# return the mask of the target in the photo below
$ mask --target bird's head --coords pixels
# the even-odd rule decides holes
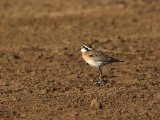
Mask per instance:
[[[92,50],[92,46],[87,44],[83,44],[85,45],[81,45],[83,46],[79,49],[77,50],[80,51],[81,49],[81,52],[91,51]]]

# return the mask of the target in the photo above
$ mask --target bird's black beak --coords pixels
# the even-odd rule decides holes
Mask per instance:
[[[78,52],[82,49],[80,48],[77,50],[76,51]]]

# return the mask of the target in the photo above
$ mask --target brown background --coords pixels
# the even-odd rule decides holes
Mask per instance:
[[[0,118],[6,120],[54,120],[61,119],[70,120],[75,119],[80,120],[89,119],[87,120],[116,119],[123,120],[127,119],[131,120],[134,119],[143,120],[152,119],[156,120],[160,119],[160,0],[69,0],[1,0],[0,3]],[[81,53],[75,51],[85,43],[92,43],[94,48],[105,51],[107,53],[126,62],[118,63],[103,67],[104,76],[107,84],[97,87],[93,81],[98,78],[98,70],[91,67],[84,62],[81,57]],[[103,105],[99,108],[99,104]]]

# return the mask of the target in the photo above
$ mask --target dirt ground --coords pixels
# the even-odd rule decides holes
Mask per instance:
[[[38,0],[1,0],[0,3],[0,116],[1,120],[103,120],[136,120],[160,120],[160,0],[154,0],[94,0],[46,0],[42,1]],[[114,57],[126,61],[123,63],[116,63],[103,67],[104,78],[106,83],[97,87],[94,81],[98,78],[98,69],[93,68],[85,63],[81,56],[80,52],[75,51],[85,43],[91,43],[95,49],[101,50]]]

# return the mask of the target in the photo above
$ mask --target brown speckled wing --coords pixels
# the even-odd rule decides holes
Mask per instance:
[[[117,59],[111,57],[107,55],[100,51],[96,51],[92,50],[94,51],[89,51],[88,53],[89,57],[97,61],[102,61],[107,64],[107,63],[120,62],[124,62]]]
[[[101,51],[97,51],[93,50],[94,51],[89,51],[88,53],[91,58],[97,61],[103,61],[108,57],[110,56],[108,56],[102,52]]]

